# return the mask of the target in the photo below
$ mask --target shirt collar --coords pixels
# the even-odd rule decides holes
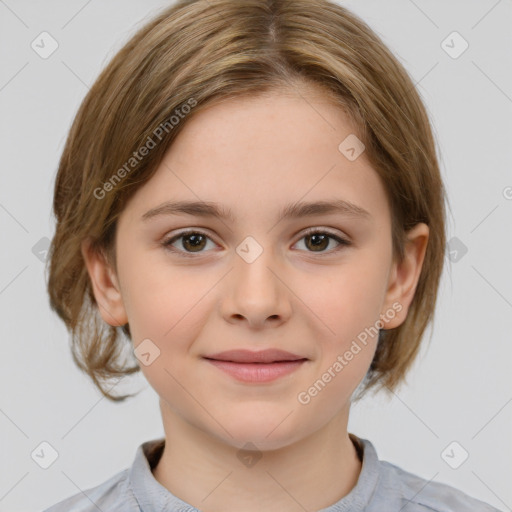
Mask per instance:
[[[361,438],[351,433],[348,434],[354,445],[362,463],[361,471],[355,486],[351,490],[351,491],[337,502],[318,512],[358,512],[366,510],[373,498],[376,491],[379,478],[379,461],[374,445],[367,439]]]
[[[130,484],[136,499],[142,512],[197,512],[196,508],[178,498],[158,482],[152,474],[152,470],[156,465],[162,454],[165,443],[165,438],[161,438],[145,442],[138,447],[136,453],[134,461],[130,470]]]
[[[158,462],[162,454],[165,443],[165,437],[145,442],[137,448],[136,455],[129,474],[130,484],[136,499],[142,512],[198,512],[198,510],[174,495],[157,481],[153,475],[152,470]],[[362,511],[369,504],[377,486],[379,474],[378,470],[379,462],[375,448],[369,440],[360,438],[349,432],[349,435],[362,461],[362,468],[356,484],[350,493],[334,504],[318,512],[350,512]]]

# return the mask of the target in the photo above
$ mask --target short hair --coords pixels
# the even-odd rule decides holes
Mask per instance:
[[[182,0],[162,11],[140,28],[107,64],[81,103],[67,137],[56,175],[53,201],[56,229],[48,252],[48,290],[51,306],[70,330],[72,357],[80,369],[87,373],[104,396],[115,402],[134,395],[115,395],[106,388],[110,381],[141,370],[136,360],[123,357],[123,348],[131,338],[129,326],[110,326],[101,319],[81,250],[81,243],[86,237],[116,270],[114,246],[116,222],[130,197],[155,173],[165,153],[183,127],[206,106],[235,97],[252,96],[310,86],[322,91],[348,115],[365,147],[365,155],[383,183],[391,209],[393,258],[402,260],[407,231],[421,221],[428,225],[430,232],[422,269],[407,317],[399,327],[380,331],[376,351],[363,383],[361,396],[371,389],[392,391],[403,381],[417,354],[425,329],[433,320],[445,249],[445,196],[433,135],[426,109],[408,73],[378,36],[366,23],[347,9],[328,0]],[[140,160],[131,157],[151,139],[156,145]]]

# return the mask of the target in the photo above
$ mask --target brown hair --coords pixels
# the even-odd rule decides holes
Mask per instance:
[[[364,393],[372,388],[393,390],[399,385],[417,355],[423,333],[433,319],[439,282],[443,267],[445,243],[445,195],[429,119],[424,106],[407,72],[376,34],[349,10],[327,0],[208,0],[182,0],[163,11],[137,31],[100,74],[83,101],[74,120],[61,157],[55,184],[53,207],[57,226],[48,257],[49,269],[48,290],[52,309],[60,316],[72,334],[72,356],[77,365],[90,376],[103,395],[112,400],[122,400],[131,395],[116,396],[106,389],[107,381],[141,370],[133,356],[130,365],[123,356],[123,336],[130,338],[129,324],[119,327],[107,325],[101,318],[81,251],[81,240],[90,239],[94,250],[100,251],[115,269],[114,240],[116,221],[130,197],[154,174],[166,150],[189,119],[206,106],[241,95],[256,95],[284,88],[297,90],[300,85],[313,85],[322,90],[345,111],[358,129],[358,136],[366,146],[365,155],[382,180],[391,205],[394,258],[402,259],[406,231],[421,221],[429,226],[430,234],[421,274],[407,317],[400,327],[380,332],[376,353],[363,383]]]

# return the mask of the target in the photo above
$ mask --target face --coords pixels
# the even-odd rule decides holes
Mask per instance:
[[[404,320],[419,274],[429,228],[420,224],[411,235],[406,258],[401,265],[393,261],[390,210],[382,182],[363,154],[351,161],[337,147],[355,130],[343,113],[319,94],[308,94],[306,98],[277,92],[270,96],[233,99],[209,107],[190,119],[169,150],[154,176],[136,192],[119,218],[116,239],[117,275],[110,271],[97,256],[84,252],[102,316],[111,325],[129,324],[135,349],[140,346],[147,363],[139,366],[160,397],[165,422],[177,418],[226,443],[240,448],[250,439],[263,449],[274,449],[308,437],[336,418],[346,422],[352,394],[367,372],[377,345],[376,329],[397,327]],[[236,349],[258,350],[281,349],[304,359],[289,373],[269,381],[242,381],[205,358],[216,353]],[[296,215],[281,215],[293,204],[337,203],[339,209],[295,208]],[[199,202],[204,211],[163,207],[167,202]],[[215,207],[227,216],[208,215],[204,203]]]

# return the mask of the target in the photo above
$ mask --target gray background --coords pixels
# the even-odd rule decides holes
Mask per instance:
[[[442,170],[451,205],[447,233],[454,255],[448,256],[431,343],[426,340],[406,384],[389,401],[382,396],[366,400],[354,407],[348,430],[373,441],[379,456],[427,479],[448,483],[503,510],[512,510],[512,378],[511,373],[512,263],[512,154],[512,0],[453,1],[399,0],[386,1],[354,0],[341,3],[353,9],[383,38],[412,75],[428,108],[440,150]],[[121,405],[108,402],[73,364],[68,347],[68,333],[48,305],[44,274],[45,237],[50,239],[55,231],[51,209],[54,176],[67,133],[81,100],[105,64],[141,25],[170,2],[159,0],[20,1],[0,0],[0,146],[1,164],[0,215],[2,242],[0,273],[0,302],[2,338],[0,417],[1,460],[0,481],[0,511],[37,511],[80,491],[95,486],[131,464],[138,444],[163,435],[156,394],[141,376],[131,379],[128,390],[144,389],[139,396]],[[30,46],[43,30],[49,32],[60,46],[51,56],[44,60]],[[441,456],[445,448],[456,440],[470,455],[458,469],[452,469]],[[58,452],[58,458],[47,470],[40,467],[30,455],[45,440]],[[447,54],[441,43],[455,30],[469,43],[469,48],[456,59]],[[459,50],[461,41],[455,39],[453,51]]]

